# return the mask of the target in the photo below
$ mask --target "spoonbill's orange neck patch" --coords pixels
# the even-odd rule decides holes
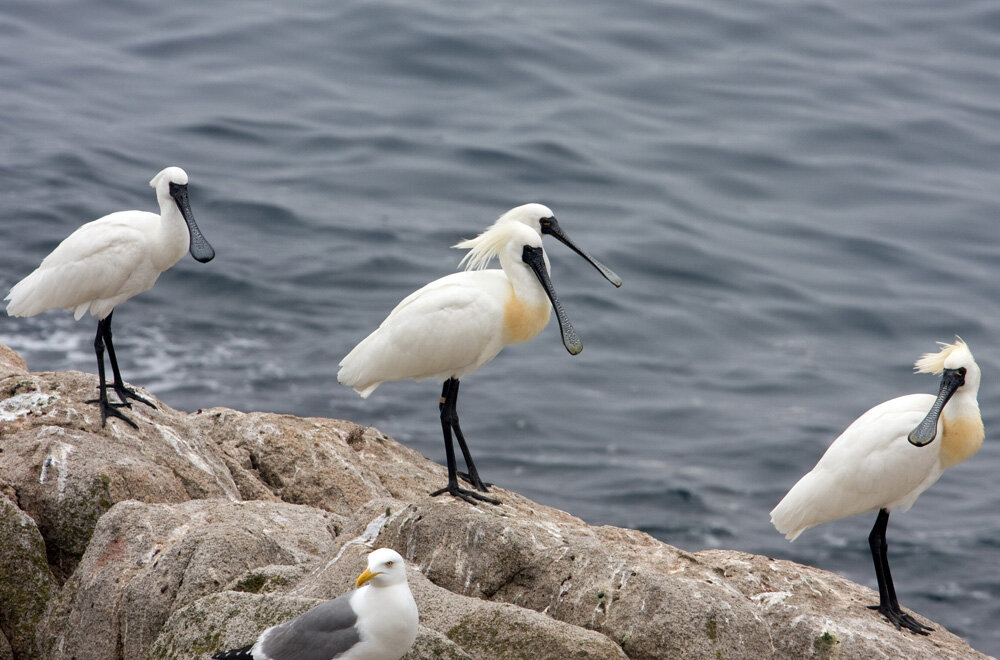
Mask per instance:
[[[968,416],[953,419],[943,418],[943,430],[940,453],[942,467],[946,469],[963,462],[979,451],[985,435],[984,426],[980,415]]]
[[[546,302],[536,305],[531,305],[524,302],[515,295],[512,286],[504,307],[503,336],[505,343],[521,343],[531,339],[544,329],[550,317],[550,305]]]

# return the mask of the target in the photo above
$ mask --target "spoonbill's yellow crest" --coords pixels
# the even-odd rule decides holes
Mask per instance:
[[[797,482],[771,513],[772,524],[790,540],[817,524],[860,513],[879,511],[869,539],[881,601],[874,607],[898,627],[905,627],[914,633],[927,634],[931,629],[900,610],[890,573],[885,536],[889,513],[898,508],[907,511],[922,492],[936,482],[944,470],[969,458],[979,450],[985,435],[977,398],[981,372],[967,345],[959,338],[952,344],[941,344],[941,352],[925,354],[916,364],[917,372],[941,374],[939,395],[911,394],[879,404],[854,421],[831,445],[814,468]]]
[[[116,417],[136,428],[135,423],[117,409],[131,406],[127,399],[133,399],[153,407],[152,403],[125,385],[120,373],[112,341],[111,322],[114,308],[122,302],[152,287],[160,274],[175,264],[188,249],[197,262],[209,262],[216,254],[199,229],[191,212],[188,197],[188,176],[180,167],[168,167],[159,172],[149,183],[156,191],[160,214],[134,210],[113,213],[83,225],[66,238],[43,260],[38,268],[14,286],[7,295],[7,313],[12,316],[32,316],[50,309],[63,308],[73,312],[77,321],[88,312],[100,319],[94,345],[98,363],[99,397],[93,401],[100,404],[102,427],[108,416]],[[113,374],[113,383],[110,387],[105,380],[104,357],[106,345]],[[122,403],[109,403],[107,392],[112,386]]]
[[[457,476],[461,476],[478,490],[487,493],[488,485],[479,476],[458,422],[457,401],[460,379],[492,360],[508,344],[528,341],[545,328],[554,307],[566,349],[574,355],[582,351],[582,343],[570,323],[549,278],[549,260],[542,247],[542,234],[554,235],[584,257],[617,286],[621,281],[614,273],[574,245],[564,233],[547,207],[535,203],[513,208],[479,236],[454,246],[471,250],[462,261],[467,270],[431,282],[402,300],[375,331],[363,340],[340,362],[339,383],[353,387],[363,397],[368,397],[382,382],[406,379],[436,379],[444,381],[439,407],[449,474],[449,484],[432,495],[446,492],[474,504],[476,499],[499,505],[497,500],[458,486]],[[468,473],[457,473],[452,430],[463,453]],[[496,256],[502,269],[482,270]]]

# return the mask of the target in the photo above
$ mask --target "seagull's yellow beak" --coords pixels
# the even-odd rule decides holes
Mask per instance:
[[[379,572],[372,573],[370,570],[366,569],[356,580],[356,587],[361,587],[361,586],[381,573]]]

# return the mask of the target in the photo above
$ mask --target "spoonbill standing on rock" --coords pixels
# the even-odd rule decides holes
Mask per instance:
[[[542,234],[551,234],[580,254],[617,287],[622,283],[616,274],[575,245],[560,228],[550,209],[540,204],[527,204],[510,210],[476,238],[460,242],[455,247],[470,250],[462,260],[467,270],[433,281],[402,300],[376,330],[363,340],[339,363],[338,382],[351,386],[365,399],[383,382],[406,379],[439,379],[444,381],[439,407],[449,475],[449,484],[431,495],[447,493],[473,504],[479,500],[499,505],[498,500],[458,486],[457,476],[461,476],[480,492],[488,492],[488,485],[480,478],[459,425],[457,402],[460,379],[491,361],[508,344],[529,341],[547,325],[551,307],[555,309],[565,347],[574,356],[583,348],[558,299],[549,276],[550,263],[542,247]],[[452,430],[463,454],[468,472],[458,474],[453,444]],[[493,258],[498,256],[502,269],[482,270]]]
[[[414,644],[418,628],[418,610],[409,588],[403,558],[393,549],[382,548],[369,553],[366,570],[357,578],[355,590],[319,604],[297,618],[265,630],[253,645],[229,651],[215,653],[212,658],[218,660],[331,660],[335,658],[345,660],[399,660]]]
[[[88,312],[100,319],[94,344],[97,358],[99,379],[99,398],[88,402],[99,402],[103,427],[108,416],[116,417],[137,428],[135,423],[118,410],[122,406],[132,408],[127,399],[133,399],[154,408],[152,403],[125,385],[120,373],[112,341],[111,322],[114,309],[120,303],[152,287],[160,274],[175,264],[188,249],[197,261],[204,263],[214,258],[215,253],[196,225],[188,200],[188,176],[180,167],[168,167],[159,172],[149,183],[156,191],[160,214],[134,210],[113,213],[83,225],[66,238],[45,258],[37,269],[14,286],[6,297],[8,314],[17,317],[32,316],[49,309],[63,308],[73,312],[77,321]],[[113,374],[113,383],[110,387],[105,380],[104,355],[106,345]],[[112,386],[122,403],[109,403],[107,391]]]
[[[941,344],[941,352],[924,354],[915,364],[916,372],[942,375],[939,395],[911,394],[879,404],[854,421],[831,445],[813,469],[799,480],[771,513],[771,522],[791,541],[805,530],[818,524],[860,513],[879,511],[869,539],[881,601],[875,608],[895,625],[925,636],[931,629],[900,610],[887,560],[886,528],[890,512],[897,509],[908,510],[920,494],[936,482],[944,470],[968,459],[978,451],[984,438],[984,429],[977,400],[981,372],[967,346],[960,338],[953,344]]]

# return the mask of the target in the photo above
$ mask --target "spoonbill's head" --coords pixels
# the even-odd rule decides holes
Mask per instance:
[[[156,191],[162,214],[167,207],[172,204],[179,210],[188,228],[190,241],[189,248],[192,257],[203,263],[213,260],[215,251],[202,234],[193,217],[188,197],[188,175],[184,170],[178,167],[172,166],[164,169],[151,179],[150,184]]]
[[[512,208],[499,217],[496,223],[511,222],[519,222],[528,226],[535,230],[540,236],[544,234],[543,227],[543,222],[547,220],[554,220],[554,215],[551,209],[543,204],[535,203],[530,203]]]
[[[521,223],[533,229],[539,236],[550,235],[566,245],[589,262],[610,282],[617,287],[621,287],[622,279],[615,273],[575,244],[562,229],[550,208],[538,203],[529,203],[511,209],[498,218],[491,229],[510,223]],[[473,242],[477,239],[471,239],[454,245],[459,248],[469,248],[474,247]]]
[[[967,345],[961,338],[956,337],[954,344],[939,343],[942,349],[938,352],[925,354],[915,364],[915,370],[920,373],[930,373],[942,376],[938,396],[924,420],[908,436],[909,441],[916,446],[928,445],[936,436],[938,419],[944,407],[957,391],[969,392],[974,398],[978,390],[981,375],[980,370]]]
[[[977,391],[980,383],[981,372],[967,344],[961,338],[957,337],[953,344],[939,343],[941,350],[936,353],[929,353],[922,356],[915,364],[915,371],[919,373],[929,373],[945,377],[950,373],[961,376],[963,382],[959,386],[966,390]]]
[[[400,554],[389,548],[381,548],[369,553],[367,561],[367,569],[356,579],[356,586],[360,587],[367,583],[377,587],[385,587],[407,582],[405,562]]]
[[[174,166],[164,168],[150,180],[150,186],[157,190],[158,195],[162,193],[165,194],[169,192],[169,183],[186,186],[188,183],[188,175],[182,168]]]
[[[572,326],[556,294],[549,276],[549,261],[542,246],[542,235],[524,223],[516,222],[498,221],[478,236],[455,245],[456,248],[466,248],[470,250],[462,260],[460,265],[465,265],[466,269],[482,269],[495,257],[499,257],[503,270],[509,274],[513,269],[528,267],[534,274],[550,300],[557,316],[562,334],[564,345],[571,354],[578,354],[582,349],[582,343]]]

